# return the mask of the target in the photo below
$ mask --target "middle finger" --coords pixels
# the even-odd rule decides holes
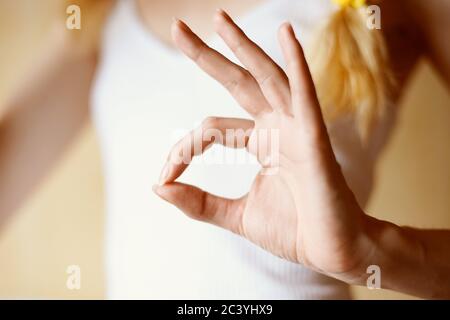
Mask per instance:
[[[274,109],[282,109],[285,113],[290,114],[290,94],[288,78],[282,69],[256,44],[247,37],[244,33],[223,10],[219,10],[215,16],[216,30],[219,35],[242,63],[254,77],[259,84],[264,95],[267,99]]]

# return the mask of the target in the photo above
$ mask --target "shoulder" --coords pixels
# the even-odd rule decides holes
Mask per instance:
[[[450,83],[450,43],[448,40],[448,32],[450,29],[450,1],[446,0],[401,0],[408,3],[408,12],[412,22],[418,27],[423,38],[425,53],[440,73],[449,86]]]
[[[397,82],[400,86],[407,80],[413,69],[419,60],[425,53],[424,37],[421,28],[414,20],[412,12],[409,10],[412,0],[398,0],[394,1],[386,0],[373,0],[368,3],[380,6],[381,12],[381,18],[382,22],[381,31],[384,35],[389,52],[390,58],[394,73],[397,78]]]
[[[73,56],[90,56],[95,55],[99,48],[100,39],[105,22],[107,18],[110,14],[115,3],[115,0],[103,0],[95,1],[79,0],[77,3],[79,7],[78,15],[74,17],[75,11],[68,10],[60,11],[65,13],[62,20],[60,14],[54,22],[54,36],[60,40],[60,44],[64,46],[66,50],[71,51]],[[72,22],[75,17],[80,20],[76,28],[69,28],[68,24]],[[68,3],[62,3],[63,6]]]

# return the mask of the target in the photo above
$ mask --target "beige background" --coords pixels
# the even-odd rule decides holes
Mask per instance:
[[[0,298],[103,298],[105,290],[103,267],[103,221],[102,181],[98,146],[92,127],[88,125],[42,184],[8,223],[0,229]],[[450,228],[450,95],[427,64],[421,64],[402,103],[398,124],[393,137],[380,161],[376,190],[371,200],[369,212],[377,217],[412,226]],[[33,62],[33,57],[42,45],[52,8],[47,3],[55,4],[55,0],[0,0],[0,103]],[[72,291],[66,288],[66,267],[73,264],[81,266],[82,275],[81,289]],[[383,290],[369,290],[365,288],[355,288],[356,297],[373,299],[386,298],[409,298],[408,296]]]

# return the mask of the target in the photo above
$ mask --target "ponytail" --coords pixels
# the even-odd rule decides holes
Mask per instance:
[[[352,115],[355,119],[358,132],[362,141],[366,141],[373,126],[382,114],[387,103],[393,84],[393,79],[390,72],[387,49],[382,35],[379,30],[370,30],[366,23],[367,18],[365,0],[332,0],[341,7],[332,15],[330,19],[319,31],[311,48],[310,65],[324,117],[328,122],[342,115]]]

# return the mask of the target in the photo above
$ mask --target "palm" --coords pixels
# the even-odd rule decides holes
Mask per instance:
[[[324,166],[324,151],[313,140],[309,133],[301,128],[299,121],[276,112],[265,118],[262,124],[256,121],[254,133],[259,130],[274,129],[279,135],[278,158],[276,163],[268,164],[255,179],[249,192],[245,199],[245,204],[242,215],[242,232],[245,237],[267,250],[286,259],[297,262],[301,262],[319,270],[341,271],[345,266],[339,267],[340,261],[339,248],[347,247],[347,243],[352,242],[356,230],[356,224],[342,224],[342,220],[346,215],[351,219],[354,211],[349,210],[348,206],[343,207],[339,202],[349,194],[342,181],[336,181],[331,185],[317,177],[334,176],[339,180],[340,172],[328,172],[332,170],[339,170],[337,166],[333,168],[334,157],[325,160]],[[267,139],[262,142],[257,140],[258,134],[252,134],[248,144],[248,149],[258,157],[258,148],[271,149],[263,144],[272,139]],[[303,178],[293,184],[290,178],[294,163],[297,174]],[[294,194],[299,193],[306,195],[300,203],[296,202]],[[327,192],[331,187],[335,192],[340,194],[338,198],[333,197]]]
[[[297,257],[297,253],[302,244],[298,242],[298,219],[297,214],[292,196],[279,186],[285,183],[277,176],[264,176],[258,175],[254,181],[250,191],[247,196],[246,203],[242,216],[243,235],[250,240],[268,251],[291,261],[298,261]]]

